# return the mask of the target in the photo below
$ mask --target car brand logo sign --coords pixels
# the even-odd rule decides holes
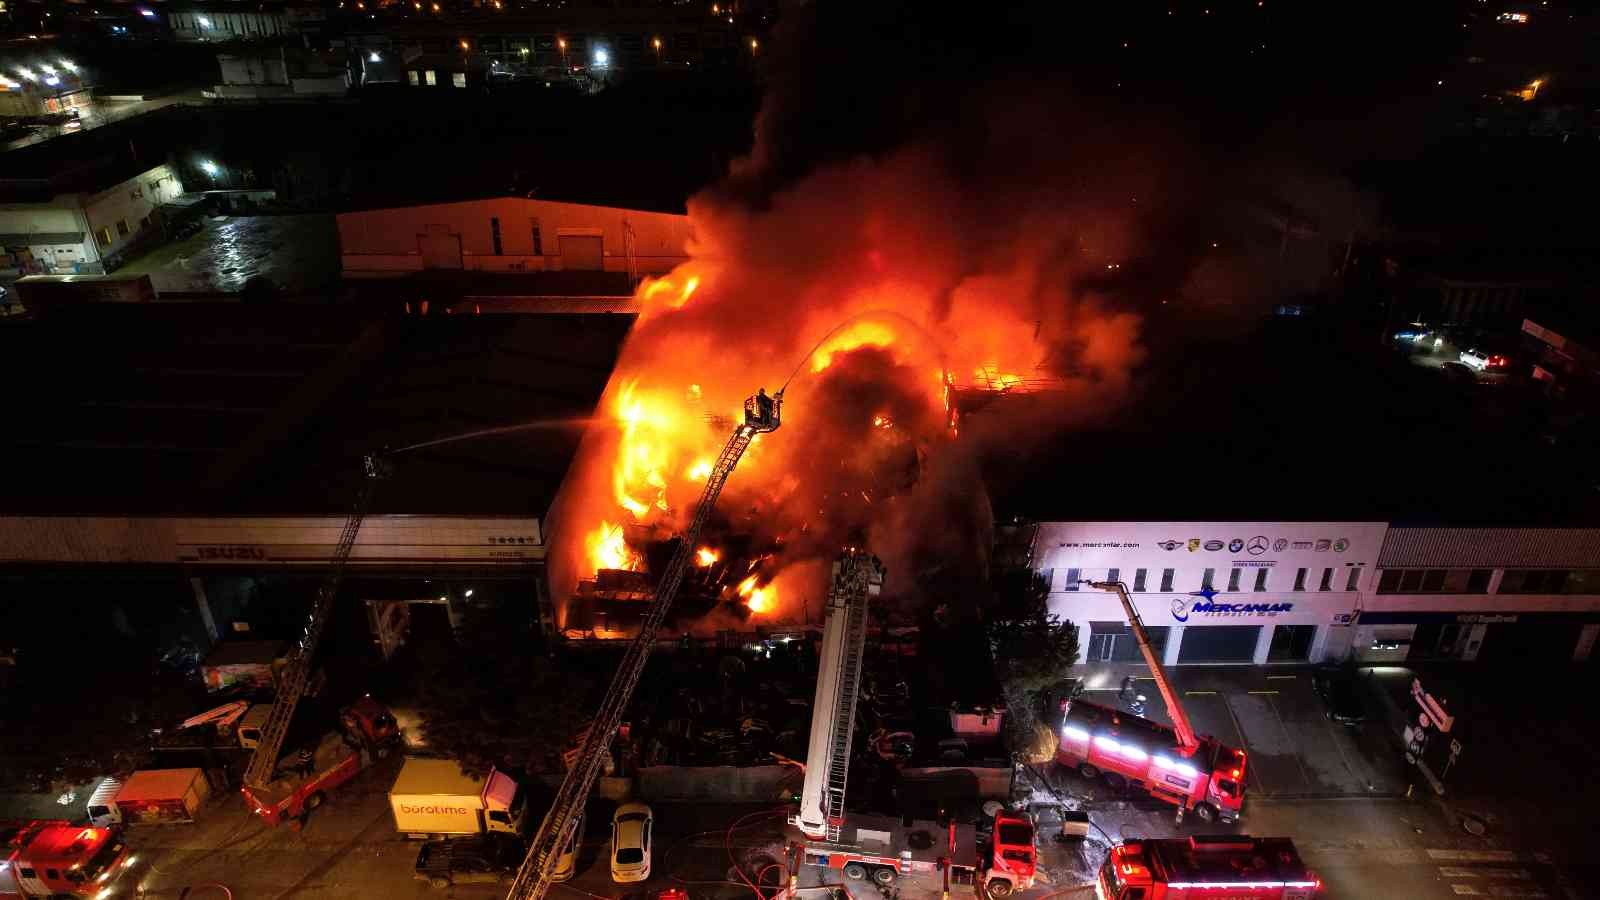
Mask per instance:
[[[1278,538],[1273,545],[1274,552],[1283,552],[1289,547],[1289,540],[1285,538]]]
[[[1326,552],[1331,548],[1332,542],[1330,539],[1318,539],[1315,544],[1315,552]]]
[[[1247,552],[1253,556],[1257,556],[1261,555],[1267,551],[1269,547],[1269,541],[1267,537],[1258,535],[1250,538],[1246,545]]]
[[[1244,540],[1236,538],[1230,541],[1228,545],[1229,552],[1238,553],[1242,551],[1244,546]]]
[[[1307,540],[1305,541],[1294,541],[1290,544],[1294,550],[1311,550],[1314,545],[1313,541]]]
[[[1204,547],[1205,550],[1214,552],[1219,551],[1223,548],[1224,544],[1221,540],[1210,540],[1205,542]]]
[[[1172,551],[1183,545],[1182,542],[1175,540],[1168,539],[1157,543],[1158,546],[1167,551]]]
[[[1348,539],[1342,538],[1333,541],[1332,548],[1335,552],[1342,553],[1348,549],[1349,543]]]
[[[1190,552],[1194,552],[1201,548],[1201,539],[1197,538],[1192,538],[1188,540],[1187,548]]]

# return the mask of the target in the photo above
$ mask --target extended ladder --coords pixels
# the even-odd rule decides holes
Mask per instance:
[[[745,422],[737,427],[713,467],[692,518],[662,576],[637,635],[628,648],[588,732],[576,762],[569,769],[551,807],[529,847],[528,853],[507,895],[510,900],[541,900],[551,886],[554,865],[578,820],[655,643],[656,635],[692,562],[698,536],[739,459],[757,435],[778,429],[782,395],[781,390],[764,411],[752,398],[746,402]]]
[[[369,455],[364,458],[364,480],[345,523],[330,561],[330,570],[318,591],[301,637],[291,650],[277,687],[274,701],[267,719],[262,728],[260,741],[251,758],[244,776],[245,784],[261,788],[271,781],[298,702],[304,694],[309,681],[316,649],[330,617],[345,565],[352,551],[378,480],[387,473],[387,466],[377,456]]]

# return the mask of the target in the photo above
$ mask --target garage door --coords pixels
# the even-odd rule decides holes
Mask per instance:
[[[585,270],[598,271],[604,268],[602,236],[586,236],[560,235],[559,239],[563,270]]]
[[[1179,663],[1218,662],[1252,662],[1261,626],[1209,626],[1185,628],[1179,652]]]
[[[1091,621],[1089,642],[1085,660],[1090,662],[1105,661],[1131,662],[1143,660],[1131,629],[1126,623],[1110,621]],[[1169,630],[1166,626],[1147,626],[1146,630],[1158,659],[1163,656]]]

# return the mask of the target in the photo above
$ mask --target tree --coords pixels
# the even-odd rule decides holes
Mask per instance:
[[[991,653],[1007,702],[1007,720],[1012,749],[1025,760],[1034,762],[1049,758],[1055,750],[1054,734],[1044,721],[1042,706],[1043,693],[1063,681],[1079,657],[1076,630],[1071,622],[1058,617],[1048,611],[1049,582],[1042,575],[1026,569],[1003,573],[996,577],[994,611],[988,620],[987,629]]]
[[[530,626],[502,607],[470,608],[457,630],[455,646],[427,648],[420,652],[422,674],[418,704],[424,736],[430,746],[460,761],[465,771],[481,773],[493,765],[536,773],[561,771],[560,756],[592,713],[594,685],[604,683],[608,673],[587,674],[579,670],[578,660],[547,654]]]

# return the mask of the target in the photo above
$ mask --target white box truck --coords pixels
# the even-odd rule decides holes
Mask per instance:
[[[515,780],[493,768],[482,778],[465,774],[455,759],[407,758],[390,793],[391,806],[398,832],[411,839],[436,839],[451,836],[497,833],[522,834],[526,813],[525,796]]]

